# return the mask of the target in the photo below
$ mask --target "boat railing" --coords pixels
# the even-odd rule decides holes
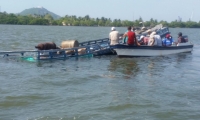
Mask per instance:
[[[28,54],[29,53],[37,53],[34,55],[38,60],[51,59],[65,59],[69,57],[76,57],[88,55],[94,55],[94,56],[98,55],[102,55],[111,53],[110,45],[109,42],[109,38],[102,38],[104,39],[93,40],[82,42],[79,43],[79,47],[69,48],[64,49],[60,49],[42,50],[32,50],[14,51],[0,51],[0,55],[6,56],[21,55],[22,57]]]
[[[104,39],[92,40],[79,43],[79,47],[80,46],[92,45],[99,44],[108,43],[109,42],[109,38],[102,38]]]
[[[0,52],[0,55],[3,55],[3,57],[8,56],[10,56],[18,54],[22,56],[22,58],[25,54],[26,53],[36,53],[36,57],[38,60],[51,59],[61,59],[61,58],[65,59],[69,57],[76,57],[92,54],[92,51],[90,50],[90,46],[80,46],[82,47],[78,47],[63,49],[58,49],[42,50],[31,50],[15,51],[4,51]],[[81,53],[78,51],[82,49],[84,49],[84,52]],[[71,53],[67,53],[66,51],[71,51]]]
[[[156,30],[156,34],[160,35],[161,37],[162,38],[166,36],[166,34],[169,34],[170,33],[168,27],[163,27],[163,28]]]

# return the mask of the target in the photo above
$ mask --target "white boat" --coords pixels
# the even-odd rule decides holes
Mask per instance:
[[[178,43],[177,45],[171,46],[145,46],[147,45],[143,46],[131,46],[123,44],[119,44],[111,47],[116,51],[116,52],[118,56],[128,56],[132,57],[137,56],[137,57],[144,56],[162,56],[172,54],[174,54],[186,52],[191,52],[193,49],[193,44],[189,42],[185,43]]]

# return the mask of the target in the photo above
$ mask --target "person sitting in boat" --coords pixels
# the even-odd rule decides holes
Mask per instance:
[[[135,32],[134,31],[136,30],[133,25],[131,28],[131,31]],[[128,32],[128,31],[127,30],[127,32]]]
[[[119,40],[122,40],[123,38],[123,33],[119,34]]]
[[[138,32],[138,34],[141,34],[147,30],[145,27],[142,27]]]
[[[109,33],[110,45],[114,45],[119,44],[119,32],[115,30],[117,29],[114,27],[112,27],[111,30],[110,35]]]
[[[174,41],[171,35],[169,34],[168,33],[162,41],[162,45],[165,46],[171,46],[172,45]]]
[[[140,46],[140,43],[139,45],[137,38],[136,40],[136,36],[135,32],[131,31],[131,26],[130,26],[126,29],[128,29],[128,32],[125,33],[123,37],[127,37],[128,38],[127,43],[129,45],[135,45]]]
[[[34,47],[37,48],[39,50],[46,50],[55,49],[59,49],[59,46],[58,48],[54,42],[47,42],[45,43],[41,43]]]
[[[150,35],[148,43],[149,46],[162,46],[162,41],[160,35],[157,35],[156,32],[152,32]]]
[[[178,41],[177,39],[178,43],[184,43],[188,42],[188,39],[186,39],[183,37],[181,32],[179,32],[178,35]]]
[[[140,38],[139,42],[141,46],[142,45],[148,45],[149,37],[148,37],[141,35]]]
[[[150,37],[151,32],[152,33],[151,29],[149,29],[145,32],[147,33],[147,37]]]
[[[123,38],[123,43],[126,44],[127,44],[128,37],[127,36]],[[135,30],[134,26],[132,26],[131,29],[132,32],[136,31]],[[128,30],[124,33],[125,35],[128,31]]]

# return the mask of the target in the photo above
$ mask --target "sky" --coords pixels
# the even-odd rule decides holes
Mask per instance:
[[[41,6],[54,13],[62,17],[66,15],[76,15],[77,17],[81,16],[82,17],[88,15],[92,18],[102,18],[100,17],[110,18],[111,20],[118,19],[124,20],[128,20],[132,21],[137,19],[142,18],[144,22],[148,21],[152,18],[157,20],[159,21],[163,20],[169,22],[176,20],[180,18],[184,21],[193,20],[191,21],[199,22],[200,20],[200,14],[197,12],[200,11],[200,0],[0,0],[0,10],[1,12],[14,13],[19,13],[26,9],[32,8],[34,7]]]

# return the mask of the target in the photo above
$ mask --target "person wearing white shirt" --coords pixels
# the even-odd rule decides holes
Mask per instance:
[[[115,30],[117,29],[114,27],[112,27],[111,30],[110,35],[109,33],[110,45],[114,45],[119,44],[119,32]]]

